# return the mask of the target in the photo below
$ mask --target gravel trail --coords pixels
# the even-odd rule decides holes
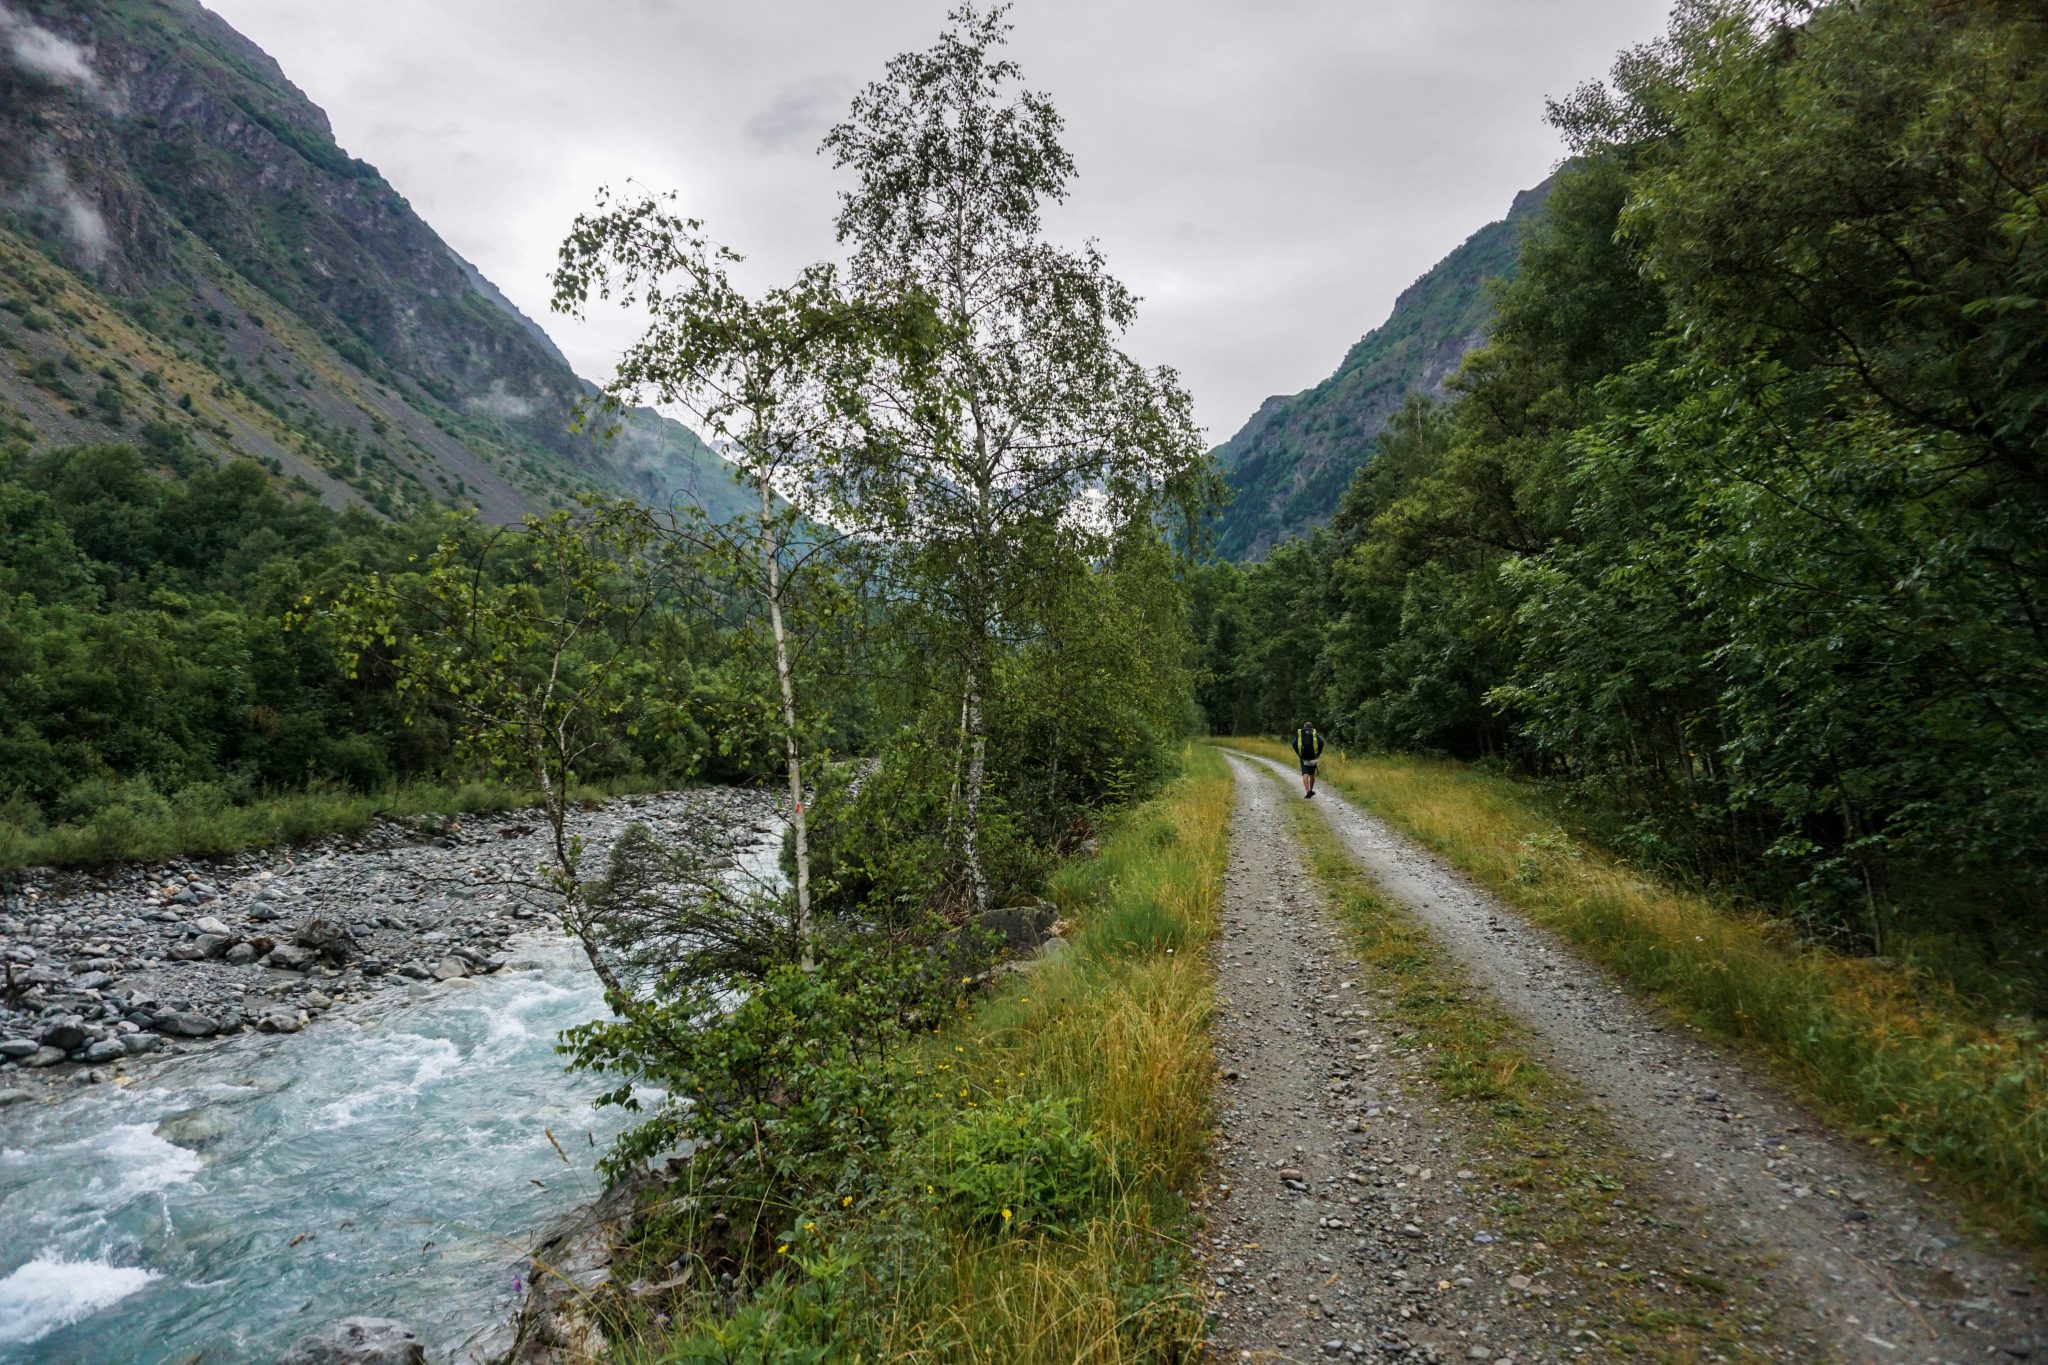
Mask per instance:
[[[1582,1349],[1562,1321],[1509,1301],[1516,1252],[1485,1233],[1486,1190],[1465,1135],[1435,1107],[1415,1052],[1380,1046],[1376,1007],[1311,875],[1275,787],[1234,759],[1235,797],[1219,947],[1218,1055],[1221,1071],[1217,1185],[1205,1209],[1204,1261],[1212,1292],[1210,1351],[1220,1360],[1357,1359],[1492,1360],[1500,1365],[1575,1358]]]
[[[2048,1358],[2048,1303],[2020,1260],[1965,1235],[1894,1167],[1864,1152],[1749,1071],[1740,1060],[1679,1028],[1549,933],[1323,785],[1313,806],[1385,896],[1410,908],[1479,985],[1524,1026],[1536,1056],[1601,1102],[1623,1139],[1667,1174],[1671,1191],[1700,1209],[1704,1237],[1744,1247],[1775,1262],[1780,1299],[1825,1324],[1837,1352],[1852,1360],[1952,1362]],[[1243,827],[1233,831],[1232,875],[1244,859],[1300,861],[1260,812],[1281,790],[1235,762]],[[1268,866],[1258,885],[1300,879]],[[1283,961],[1275,943],[1260,968],[1277,974]],[[1264,767],[1293,778],[1282,764],[1254,757]]]

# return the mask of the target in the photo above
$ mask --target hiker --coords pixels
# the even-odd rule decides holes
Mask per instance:
[[[1295,732],[1292,743],[1293,750],[1299,759],[1305,799],[1312,799],[1314,795],[1318,760],[1323,748],[1322,738],[1312,722],[1305,722]]]

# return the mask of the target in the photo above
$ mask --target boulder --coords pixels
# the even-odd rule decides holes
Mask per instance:
[[[89,1040],[81,1020],[70,1016],[60,1016],[47,1024],[40,1033],[41,1045],[66,1052],[84,1045]]]
[[[337,922],[321,918],[314,918],[301,922],[294,934],[294,943],[300,947],[311,950],[334,965],[341,965],[355,949],[355,942],[345,926]]]
[[[434,968],[432,972],[434,979],[441,981],[466,977],[470,974],[468,963],[461,958],[451,955],[442,959]]]
[[[278,944],[263,960],[263,965],[280,970],[303,972],[317,960],[316,955],[312,950],[291,944]]]
[[[255,961],[258,955],[254,946],[248,943],[238,943],[227,949],[224,955],[225,961],[232,965],[246,965]]]
[[[1023,952],[1036,948],[1047,936],[1057,916],[1057,909],[1048,903],[1041,902],[1020,906],[989,910],[979,915],[977,923],[984,933],[1000,939],[1002,948],[1009,952]]]
[[[296,1033],[305,1026],[306,1018],[302,1012],[285,1008],[268,1010],[259,1018],[256,1025],[259,1031],[269,1033]]]
[[[425,1365],[425,1351],[416,1334],[395,1320],[354,1316],[322,1331],[304,1336],[293,1343],[279,1359],[278,1365]]]
[[[234,941],[227,935],[209,933],[200,935],[192,941],[192,946],[198,950],[203,959],[216,959],[224,956]]]
[[[125,1051],[130,1055],[139,1055],[158,1050],[162,1045],[162,1039],[153,1033],[138,1032],[122,1036],[122,1043]]]
[[[172,1011],[157,1015],[154,1025],[158,1031],[179,1036],[197,1038],[210,1036],[220,1031],[219,1022],[207,1016],[191,1011]]]
[[[86,1051],[86,1061],[90,1063],[102,1063],[128,1056],[128,1051],[123,1041],[117,1038],[110,1038],[92,1044]]]

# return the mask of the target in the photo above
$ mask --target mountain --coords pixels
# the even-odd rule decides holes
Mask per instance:
[[[507,520],[586,488],[701,503],[721,517],[747,505],[726,464],[690,430],[643,408],[608,442],[570,431],[576,401],[592,392],[538,326],[435,234],[376,169],[337,147],[329,122],[268,55],[193,0],[0,0],[0,413],[0,433],[42,447],[87,441],[190,442],[223,458],[251,455],[285,479],[303,480],[331,504],[366,503],[388,514],[441,502],[474,506],[488,519]]]
[[[1551,180],[1517,195],[1505,219],[1482,227],[1399,296],[1387,321],[1355,343],[1332,376],[1304,393],[1269,398],[1243,428],[1213,452],[1234,497],[1217,519],[1217,549],[1227,559],[1258,559],[1280,541],[1301,534],[1330,517],[1357,468],[1372,455],[1379,430],[1413,389],[1438,398],[1467,353],[1484,341],[1491,314],[1491,282],[1512,276],[1516,264],[1520,226],[1543,205]]]

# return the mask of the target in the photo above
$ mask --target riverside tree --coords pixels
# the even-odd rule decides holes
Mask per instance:
[[[841,448],[858,439],[866,374],[887,319],[845,297],[833,266],[811,266],[792,284],[751,299],[733,284],[725,268],[740,256],[705,239],[700,221],[676,215],[672,197],[616,203],[603,193],[596,212],[579,216],[562,250],[554,281],[556,310],[579,314],[592,296],[647,313],[646,331],[625,352],[603,395],[613,411],[652,398],[689,409],[726,449],[735,469],[757,499],[757,511],[719,526],[689,508],[664,524],[669,543],[693,552],[704,569],[738,576],[764,612],[769,630],[794,851],[796,934],[807,969],[814,961],[813,895],[804,752],[817,718],[800,694],[790,615],[799,577],[815,579],[811,601],[831,601],[836,555],[850,538],[814,516],[821,471],[839,461]]]
[[[580,943],[593,969],[616,1001],[624,986],[605,952],[600,910],[588,894],[582,837],[569,828],[577,780],[620,735],[637,736],[643,724],[660,724],[666,704],[647,676],[645,643],[661,593],[646,517],[632,505],[592,500],[579,512],[561,511],[483,533],[460,517],[424,562],[398,573],[376,573],[346,586],[316,615],[332,636],[351,679],[373,669],[390,676],[409,725],[433,710],[452,716],[463,748],[491,769],[531,783],[549,831],[549,862],[539,870],[539,884],[563,929]],[[312,623],[310,611],[287,624]]]
[[[1046,95],[1022,89],[1018,65],[997,55],[1008,29],[1004,10],[963,6],[950,13],[948,29],[931,49],[897,56],[826,138],[825,148],[856,181],[843,195],[837,235],[850,250],[850,283],[877,306],[926,308],[931,318],[919,345],[881,355],[868,381],[870,438],[833,470],[834,518],[870,529],[893,556],[892,580],[915,597],[933,645],[951,665],[959,702],[949,821],[973,906],[986,909],[990,892],[981,839],[988,763],[988,699],[1001,649],[1025,629],[1029,586],[1057,573],[1059,556],[1099,556],[1127,526],[1151,523],[1170,499],[1193,497],[1207,468],[1188,398],[1173,370],[1143,368],[1120,348],[1138,301],[1109,271],[1093,243],[1072,251],[1045,240],[1041,206],[1065,199],[1075,166],[1060,140],[1062,121]]]

